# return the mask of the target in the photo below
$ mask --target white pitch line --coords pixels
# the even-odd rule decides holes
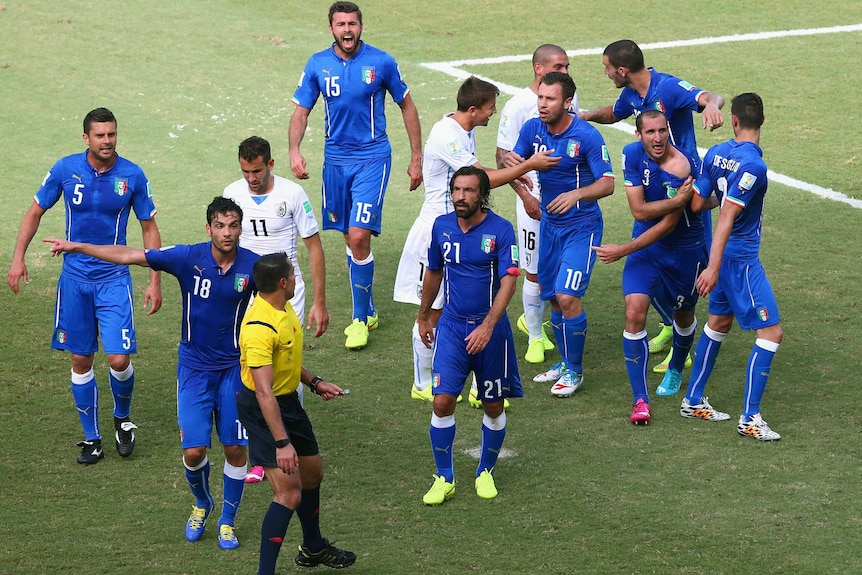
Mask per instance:
[[[776,38],[819,35],[862,31],[862,24],[742,34],[684,40],[640,44],[641,50],[675,48],[688,46],[747,41],[765,40]],[[446,62],[421,63],[422,66],[462,80],[475,75],[460,68],[466,66],[496,64],[527,61],[532,59],[532,54],[476,59],[457,60]],[[835,190],[806,182],[768,170],[767,175],[770,180],[789,187],[809,192],[822,198],[843,203],[862,210],[862,200],[853,198]],[[593,48],[589,49],[568,50],[567,54],[571,57],[601,55],[605,48]],[[513,96],[520,88],[497,82],[491,78],[476,74],[478,78],[494,83],[502,92]],[[634,126],[622,121],[609,126],[629,134],[634,134]],[[702,158],[707,150],[698,147],[698,152]]]

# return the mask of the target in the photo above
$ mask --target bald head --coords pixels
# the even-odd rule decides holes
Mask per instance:
[[[559,46],[551,44],[545,44],[540,46],[534,51],[532,59],[536,86],[543,76],[550,72],[557,72],[568,73],[569,63],[568,56],[563,48]]]

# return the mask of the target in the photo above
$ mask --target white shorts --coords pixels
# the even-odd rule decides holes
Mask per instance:
[[[522,199],[516,195],[516,209],[518,232],[518,243],[521,267],[531,274],[538,274],[539,239],[540,221],[532,218],[526,213]]]
[[[421,301],[424,274],[428,264],[428,250],[431,242],[432,224],[418,217],[409,231],[400,259],[395,282],[393,300],[399,302],[420,305]],[[444,300],[444,291],[441,287],[432,305],[432,309],[442,309]]]

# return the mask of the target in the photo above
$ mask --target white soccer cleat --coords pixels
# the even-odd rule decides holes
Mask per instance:
[[[532,381],[539,383],[549,383],[554,382],[561,378],[563,374],[567,371],[567,369],[562,361],[556,363],[550,367],[550,369],[545,372],[539,374],[534,377]]]
[[[551,394],[557,397],[565,398],[570,396],[576,392],[582,385],[584,380],[583,375],[567,369],[556,383],[551,387]]]

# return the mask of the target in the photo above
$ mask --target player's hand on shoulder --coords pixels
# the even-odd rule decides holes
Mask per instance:
[[[682,204],[683,205],[689,202],[693,194],[693,187],[694,179],[692,176],[688,176],[681,186],[677,190],[675,198],[679,199]]]

